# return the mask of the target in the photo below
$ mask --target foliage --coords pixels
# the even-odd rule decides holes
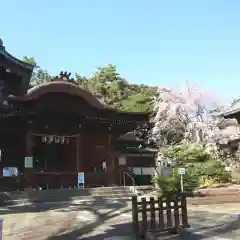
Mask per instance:
[[[153,99],[157,93],[157,88],[141,84],[129,84],[117,71],[116,66],[109,64],[103,67],[99,67],[90,77],[83,76],[77,72],[75,75],[77,84],[84,89],[89,91],[99,99],[104,102],[110,107],[117,108],[124,111],[139,112],[152,112],[153,106]],[[24,57],[24,61],[28,63],[33,64],[35,67],[30,84],[31,86],[35,86],[41,84],[45,82],[49,82],[52,77],[47,70],[44,70],[38,66],[36,61],[35,61],[34,57]]]
[[[163,148],[161,148],[161,151],[167,158],[172,159],[173,163],[180,165],[185,165],[190,163],[205,162],[211,159],[211,155],[207,152],[206,152],[202,146],[198,144],[184,143],[180,145],[174,145]]]
[[[80,77],[80,74],[76,74],[78,81],[80,86],[86,89],[102,100],[108,105],[115,108],[118,108],[124,111],[143,112],[151,112],[153,105],[153,98],[157,92],[157,88],[144,85],[130,84],[117,72],[116,66],[110,64],[106,66],[99,69],[89,78],[84,77]]]
[[[162,196],[167,196],[181,192],[180,177],[180,176],[176,170],[174,170],[172,176],[167,178],[165,177],[163,177],[159,174],[155,174],[153,177],[153,183],[155,187],[158,194]],[[198,185],[198,181],[196,177],[193,173],[194,172],[187,170],[184,176],[184,181],[183,183],[185,192],[190,192],[194,191],[197,187]]]
[[[211,160],[204,163],[194,164],[193,164],[190,166],[187,167],[194,169],[195,175],[198,177],[203,176],[207,176],[212,179],[214,179],[216,183],[225,183],[229,181],[229,175],[225,170],[223,166],[219,163],[213,160]]]
[[[34,69],[31,80],[30,81],[30,87],[32,87],[36,86],[45,82],[49,82],[51,78],[51,77],[46,70],[41,69],[37,64],[36,59],[35,61],[34,57],[27,57],[25,56],[23,60],[25,62],[33,65],[34,67]]]
[[[180,181],[179,176],[177,172],[177,167],[182,166],[186,168],[186,173],[184,176],[184,187],[185,191],[191,191],[198,187],[202,188],[207,187],[211,187],[218,183],[225,183],[229,181],[230,177],[221,164],[214,159],[212,157],[201,145],[195,143],[193,144],[188,142],[178,145],[174,145],[166,146],[160,150],[164,155],[166,157],[172,161],[172,166],[175,166],[174,172],[172,177],[168,178],[162,177],[158,175],[154,176],[153,181],[155,185],[157,185],[158,192],[161,191],[165,194],[168,192],[178,192],[180,188]]]
[[[214,186],[217,182],[216,179],[211,177],[212,176],[202,175],[204,176],[200,176],[198,182],[199,180],[199,187],[202,188],[210,188]]]
[[[191,192],[198,188],[203,188],[212,187],[218,183],[224,183],[228,182],[230,177],[228,173],[224,169],[221,165],[217,165],[216,162],[205,163],[205,164],[201,163],[190,165],[186,168],[186,171],[184,177],[184,192]],[[153,183],[159,195],[163,195],[165,196],[177,193],[179,193],[181,189],[180,182],[180,175],[178,174],[177,169],[174,169],[172,177],[163,177],[156,173],[153,177]]]
[[[150,112],[152,111],[152,107],[153,103],[152,99],[149,98],[149,96],[146,96],[140,93],[138,93],[130,96],[122,101],[120,106],[123,111],[131,111],[134,109],[135,112]]]
[[[37,67],[37,62],[36,62],[34,57],[30,57],[24,56],[23,61],[26,63],[33,65],[35,67]]]

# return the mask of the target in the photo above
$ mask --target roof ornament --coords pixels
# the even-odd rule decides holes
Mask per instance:
[[[66,72],[61,71],[60,75],[60,79],[66,81],[68,81],[70,78],[71,74],[69,71],[69,73],[65,71]]]
[[[70,72],[64,71],[66,72],[61,71],[58,77],[57,75],[54,79],[51,80],[53,81],[63,81],[75,84],[77,84],[74,79],[75,78],[70,78],[71,74]]]
[[[3,44],[3,40],[1,38],[0,40],[0,48],[4,48],[3,49],[5,48]]]

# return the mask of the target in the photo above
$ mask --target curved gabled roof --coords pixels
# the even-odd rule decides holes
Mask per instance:
[[[24,96],[24,100],[33,100],[39,98],[39,97],[48,93],[66,93],[74,96],[78,96],[83,98],[86,101],[93,107],[99,109],[108,109],[108,107],[107,106],[103,104],[89,92],[74,84],[66,81],[54,81],[52,82],[44,83],[40,85],[34,87],[28,90],[27,94]]]
[[[0,55],[1,55],[7,59],[8,60],[14,63],[15,64],[20,66],[31,71],[33,71],[34,67],[34,66],[28,63],[26,63],[16,58],[7,52],[3,44],[3,42],[0,38]]]

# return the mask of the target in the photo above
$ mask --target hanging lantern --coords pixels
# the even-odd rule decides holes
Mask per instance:
[[[70,143],[69,138],[66,138],[65,141],[66,144],[69,144]]]
[[[48,140],[49,144],[53,143],[54,138],[52,137],[54,136],[48,136]]]
[[[47,140],[47,136],[42,136],[41,139],[42,142],[45,143],[46,143],[48,139]]]
[[[54,138],[54,142],[57,143],[61,142],[60,141],[60,137],[59,136],[55,136]]]
[[[64,137],[60,137],[60,143],[63,144],[64,144],[65,140],[65,138]]]

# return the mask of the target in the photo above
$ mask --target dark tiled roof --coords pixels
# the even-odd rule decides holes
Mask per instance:
[[[16,64],[22,67],[31,71],[33,71],[34,67],[33,65],[26,63],[14,57],[6,51],[4,44],[3,46],[3,42],[0,38],[0,55],[1,55],[7,59],[15,64]]]
[[[135,136],[134,132],[129,132],[125,134],[120,136],[118,139],[118,140],[123,141],[139,142],[143,142],[144,141]]]

